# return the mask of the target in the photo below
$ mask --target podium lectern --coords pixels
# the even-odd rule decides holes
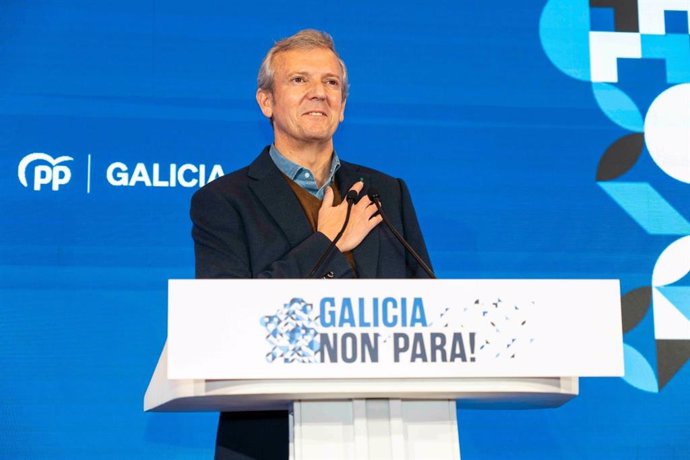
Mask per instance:
[[[615,280],[170,280],[169,289],[168,339],[146,393],[143,409],[150,411],[240,411],[286,409],[291,413],[290,454],[292,459],[460,459],[456,406],[498,408],[556,407],[578,395],[578,376],[619,376],[623,374],[622,334],[619,286]]]

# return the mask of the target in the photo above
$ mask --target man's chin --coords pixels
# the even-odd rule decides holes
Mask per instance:
[[[304,139],[314,142],[327,142],[331,140],[335,131],[330,129],[314,129],[312,130],[305,130],[304,135]]]

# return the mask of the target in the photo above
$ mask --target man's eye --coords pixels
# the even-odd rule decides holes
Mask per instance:
[[[331,86],[338,87],[340,84],[339,80],[333,79],[331,80],[327,80],[327,84]]]
[[[292,78],[292,81],[296,83],[303,83],[305,81],[304,77],[298,76]]]

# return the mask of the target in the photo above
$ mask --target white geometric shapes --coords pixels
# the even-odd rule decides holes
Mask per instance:
[[[685,340],[690,339],[690,320],[681,313],[658,289],[653,288],[653,302],[655,339],[660,340]]]
[[[640,34],[636,33],[618,32],[589,32],[590,46],[591,82],[605,82],[614,83],[618,82],[618,69],[617,62],[619,58],[642,58]]]
[[[664,91],[653,101],[646,115],[644,131],[646,144],[652,158],[659,167],[669,176],[684,183],[690,183],[690,84],[686,83],[674,86]]]
[[[683,278],[690,270],[690,236],[684,236],[670,244],[659,256],[653,270],[652,279],[652,287],[663,287],[674,283]]]
[[[690,31],[690,0],[638,0],[639,32],[642,34],[664,35],[666,32],[664,11],[684,11],[688,12],[688,26]]]
[[[682,340],[690,339],[690,321],[669,299],[664,296],[659,288],[676,282],[686,276],[690,270],[690,236],[685,236],[671,243],[660,255],[655,265],[652,276],[653,294],[654,326],[656,339],[678,339]]]

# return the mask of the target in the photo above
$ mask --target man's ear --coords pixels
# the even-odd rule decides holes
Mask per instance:
[[[339,121],[341,122],[344,121],[345,117],[344,115],[345,111],[346,104],[347,100],[345,98],[342,103],[341,112],[339,117]]]
[[[259,89],[256,93],[256,99],[259,106],[262,112],[266,117],[270,119],[273,114],[273,97],[271,92],[263,89]]]

